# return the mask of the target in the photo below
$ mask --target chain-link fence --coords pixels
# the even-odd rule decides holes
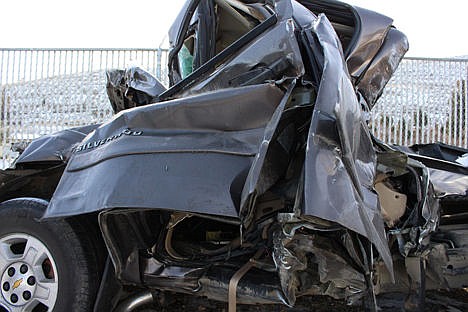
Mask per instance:
[[[12,145],[32,139],[44,134],[71,127],[101,122],[109,118],[112,112],[105,90],[105,70],[112,68],[124,68],[131,65],[139,65],[154,74],[167,84],[167,51],[147,49],[0,49],[0,106],[1,112],[0,135],[0,167],[4,166],[17,155],[11,149]],[[437,59],[405,58],[370,116],[370,124],[375,135],[386,142],[407,145],[418,143],[442,142],[467,148],[468,110],[467,92],[468,66],[468,59]]]

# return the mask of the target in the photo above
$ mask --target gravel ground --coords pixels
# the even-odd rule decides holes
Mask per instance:
[[[280,305],[266,305],[258,306],[238,305],[237,312],[303,312],[307,311],[322,312],[348,312],[363,311],[363,306],[348,306],[341,302],[324,296],[299,298],[294,308],[290,308]],[[446,292],[428,292],[426,298],[426,303],[424,311],[437,312],[468,312],[468,289]],[[165,304],[157,310],[163,312],[187,311],[196,312],[227,312],[227,304],[213,301],[202,298],[192,298],[188,296],[180,295],[166,296]],[[404,303],[406,298],[406,294],[386,294],[378,298],[379,307],[381,312],[400,311],[404,311]],[[145,309],[145,312],[155,311],[153,310]]]

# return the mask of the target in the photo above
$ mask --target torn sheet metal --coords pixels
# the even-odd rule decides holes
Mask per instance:
[[[340,42],[326,16],[320,15],[309,32],[310,36],[316,35],[323,51],[324,57],[323,72],[312,119],[309,134],[305,164],[305,206],[302,214],[315,216],[338,223],[368,238],[375,246],[384,260],[388,268],[392,273],[392,260],[388,246],[382,218],[377,200],[377,195],[373,192],[376,164],[376,156],[370,136],[368,127],[362,117],[362,111],[357,99],[344,61]]]
[[[139,67],[134,66],[123,70],[118,69],[105,71],[107,79],[106,88],[109,99],[114,112],[117,113],[123,110],[151,103],[158,102],[158,95],[165,91],[166,89],[159,80],[146,71]]]
[[[15,164],[19,165],[20,164],[38,162],[67,162],[72,152],[73,146],[81,141],[90,133],[96,129],[99,125],[91,125],[82,127],[67,129],[56,133],[43,136],[33,141],[16,160]]]
[[[459,156],[456,160],[456,162],[467,168],[468,168],[468,153],[463,154],[465,155]]]
[[[392,19],[379,13],[336,1],[323,1],[297,0],[303,5],[316,14],[324,13],[331,22],[337,33],[342,43],[348,70],[354,82],[359,86],[359,90],[364,94],[368,102],[367,106],[372,107],[380,95],[383,88],[391,77],[404,54],[408,49],[408,43],[406,37],[392,26]],[[300,21],[303,16],[298,16]],[[310,19],[308,16],[305,20]]]
[[[408,42],[405,35],[394,28],[390,28],[379,51],[372,60],[365,71],[360,78],[357,84],[357,88],[362,94],[366,100],[368,108],[371,109],[380,97],[386,85],[396,70],[403,57],[409,48]]]
[[[370,64],[381,48],[386,38],[388,31],[391,29],[393,20],[390,18],[381,14],[365,9],[357,7],[353,7],[357,21],[358,29],[349,49],[346,60],[349,72],[352,77],[358,80],[367,70]]]
[[[276,182],[279,176],[278,168],[275,168],[266,161],[267,155],[270,151],[269,150],[270,144],[277,128],[286,105],[290,99],[292,91],[296,83],[295,80],[290,83],[286,92],[281,102],[276,109],[271,119],[265,129],[262,141],[256,154],[245,181],[241,196],[240,210],[245,225],[250,224],[249,215],[251,218],[254,209],[253,204],[257,195],[262,194]]]
[[[418,162],[411,159],[409,159],[408,163],[411,167],[420,169],[421,173],[419,178],[422,186],[422,200],[417,204],[421,210],[421,216],[424,222],[417,229],[418,233],[413,252],[416,254],[421,253],[426,250],[430,242],[430,235],[436,231],[440,220],[440,212],[439,214],[440,207],[439,202],[436,198],[430,178],[429,168]]]
[[[354,302],[364,296],[367,285],[363,274],[348,264],[348,260],[343,257],[344,254],[337,250],[343,247],[337,245],[332,239],[316,234],[310,233],[306,234],[300,230],[306,228],[315,229],[308,223],[297,220],[292,223],[288,223],[294,219],[287,221],[288,217],[285,217],[286,223],[281,222],[273,233],[273,260],[277,268],[283,293],[288,305],[293,306],[297,297],[305,295],[327,295],[337,299],[344,299],[348,302]],[[336,227],[323,230],[330,233],[337,229]],[[316,267],[318,271],[312,271],[307,268]],[[320,232],[319,228],[314,228]]]
[[[442,197],[450,195],[457,195],[468,196],[468,175],[465,175],[448,171],[441,170],[429,168],[430,179],[434,187],[434,190],[437,195]]]

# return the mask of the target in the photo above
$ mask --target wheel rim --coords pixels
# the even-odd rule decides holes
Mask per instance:
[[[0,277],[1,281],[0,288],[1,293],[0,298],[0,307],[9,312],[30,311],[52,311],[57,300],[58,288],[58,277],[56,264],[49,250],[40,240],[33,236],[22,233],[14,233],[0,238]]]

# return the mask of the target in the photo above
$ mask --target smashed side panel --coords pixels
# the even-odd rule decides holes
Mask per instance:
[[[239,198],[246,175],[262,141],[265,129],[283,96],[283,92],[273,84],[258,85],[217,91],[187,98],[139,107],[121,112],[112,120],[98,128],[77,146],[51,201],[45,217],[54,217],[79,214],[110,208],[156,208],[237,217]]]
[[[243,181],[245,174],[251,163],[251,157],[212,153],[152,153],[120,156],[101,162],[94,166],[79,171],[65,172],[50,203],[44,218],[59,217],[96,212],[104,209],[119,208],[154,209],[173,210],[196,213],[203,213],[228,217],[237,217],[236,196],[240,191],[236,191],[237,179]]]
[[[350,78],[348,74],[340,43],[329,21],[324,15],[320,15],[313,27],[307,31],[309,36],[317,36],[324,54],[323,73],[318,93],[309,133],[305,164],[305,205],[303,214],[314,216],[338,223],[368,238],[375,246],[384,260],[391,273],[392,261],[385,234],[384,226],[378,204],[377,196],[373,191],[373,186],[376,164],[376,157],[367,125],[363,119],[360,105],[357,100]]]

